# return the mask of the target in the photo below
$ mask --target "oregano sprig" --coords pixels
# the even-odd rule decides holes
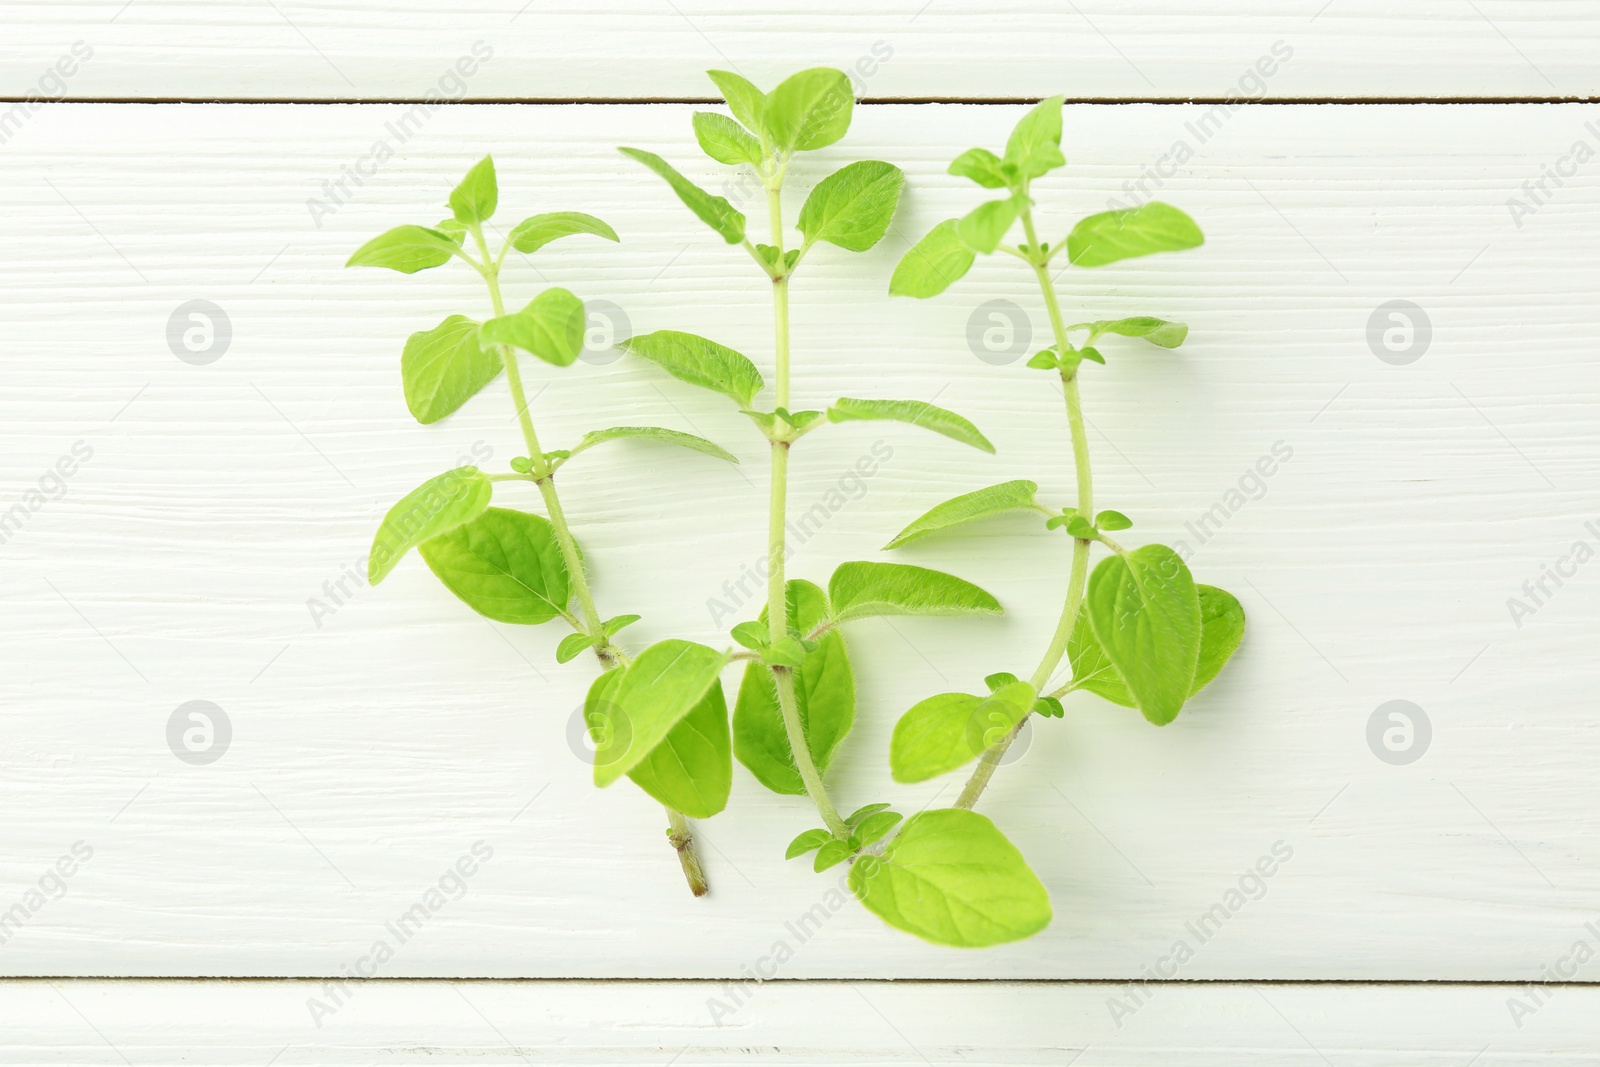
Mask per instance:
[[[891,280],[890,293],[925,298],[941,293],[969,270],[977,256],[1000,251],[1024,262],[1033,273],[1050,320],[1053,344],[1032,357],[1026,366],[1055,373],[1062,387],[1074,461],[1077,501],[1056,510],[1037,503],[1035,482],[1015,481],[978,490],[938,505],[894,537],[891,548],[1005,511],[1032,510],[1046,514],[1046,529],[1064,531],[1073,541],[1063,610],[1045,652],[1027,683],[992,675],[989,695],[943,694],[917,704],[896,725],[890,763],[898,780],[921,780],[980,758],[955,806],[968,811],[976,804],[1029,715],[1059,716],[1061,696],[1081,689],[1136,709],[1157,726],[1172,722],[1189,698],[1215,677],[1242,639],[1245,615],[1237,600],[1221,589],[1195,583],[1184,560],[1171,548],[1153,543],[1129,550],[1107,535],[1131,528],[1133,522],[1119,510],[1097,510],[1078,377],[1084,362],[1106,363],[1096,344],[1109,335],[1131,338],[1164,348],[1177,348],[1187,337],[1186,325],[1146,315],[1066,324],[1051,274],[1052,261],[1064,251],[1068,266],[1091,268],[1153,253],[1191,249],[1204,243],[1200,229],[1184,212],[1159,202],[1087,216],[1054,246],[1040,241],[1032,213],[1032,182],[1066,163],[1060,150],[1062,97],[1036,105],[1016,125],[1001,156],[977,147],[955,158],[948,172],[1004,194],[934,228],[903,257]],[[1073,679],[1050,693],[1045,692],[1064,657],[1071,661]],[[1088,562],[1096,543],[1111,551],[1090,574]],[[1004,244],[1007,234],[1019,223],[1025,240],[1015,245]]]
[[[784,222],[786,180],[797,154],[831,146],[847,133],[854,103],[846,74],[821,67],[796,73],[767,93],[734,72],[710,71],[733,116],[702,111],[692,119],[696,140],[713,161],[751,169],[766,197],[766,241],[752,240],[750,220],[724,198],[705,192],[658,154],[627,147],[621,151],[663,178],[685,206],[729,245],[739,245],[771,284],[774,328],[770,406],[755,403],[767,382],[751,360],[713,340],[668,330],[633,338],[626,349],[686,382],[721,393],[738,405],[768,442],[771,462],[766,605],[758,618],[739,623],[730,635],[747,661],[733,712],[733,755],[771,791],[810,797],[824,825],[798,835],[786,852],[791,859],[810,855],[818,872],[848,861],[850,887],[868,908],[903,929],[949,944],[985,945],[1027,936],[1049,922],[1048,894],[1014,848],[986,817],[964,810],[922,812],[905,819],[879,801],[842,816],[825,781],[830,762],[855,722],[855,675],[844,637],[845,623],[891,615],[998,615],[1002,608],[992,595],[961,578],[924,568],[871,561],[844,562],[832,572],[826,587],[786,576],[787,483],[792,452],[803,438],[827,425],[886,419],[915,425],[987,453],[995,450],[983,433],[963,416],[923,401],[844,397],[816,409],[791,410],[790,279],[823,244],[854,253],[872,249],[891,227],[905,177],[897,167],[874,159],[849,163],[815,183],[795,218],[796,244]],[[623,709],[649,715],[654,695],[640,692],[640,706]]]
[[[560,642],[555,655],[562,664],[591,649],[604,671],[595,685],[603,692],[620,682],[631,660],[614,638],[640,616],[629,614],[603,618],[595,603],[582,553],[571,530],[556,485],[556,472],[580,453],[611,440],[637,438],[684,447],[731,462],[738,460],[722,447],[694,435],[657,427],[623,426],[590,431],[569,448],[545,452],[535,429],[520,362],[524,352],[558,368],[572,365],[584,349],[586,314],[582,300],[564,288],[546,288],[520,309],[507,312],[501,284],[502,268],[511,249],[528,255],[565,236],[590,235],[617,242],[615,230],[593,215],[570,211],[539,214],[515,224],[497,252],[491,252],[484,230],[498,207],[498,184],[492,157],[484,157],[449,194],[450,217],[433,226],[401,225],[364,244],[346,265],[383,267],[410,274],[461,259],[484,280],[492,316],[481,322],[459,313],[407,339],[400,364],[407,407],[425,425],[452,415],[503,373],[528,455],[511,459],[508,472],[490,474],[468,465],[438,475],[411,492],[387,513],[377,532],[369,562],[369,581],[377,585],[413,547],[444,585],[478,613],[501,622],[537,625],[561,617],[574,631]],[[671,730],[635,735],[631,723],[590,723],[605,738],[596,754],[596,777],[632,772],[641,786],[665,803],[669,837],[695,896],[708,890],[685,813],[707,818],[725,806],[728,788],[701,788],[685,803],[661,789],[651,766],[673,763]],[[544,504],[545,516],[490,504],[495,484],[532,482]],[[639,759],[618,767],[608,758],[622,735],[642,749]]]

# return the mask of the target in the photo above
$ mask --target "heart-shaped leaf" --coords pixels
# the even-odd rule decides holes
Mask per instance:
[[[369,583],[375,585],[382,581],[408,551],[428,540],[475,519],[488,508],[493,487],[487,476],[474,466],[464,466],[432,478],[406,495],[387,512],[375,535],[368,562]]]
[[[1162,726],[1174,719],[1191,692],[1199,658],[1202,630],[1199,594],[1187,567],[1173,550],[1163,545],[1149,545],[1104,559],[1090,576],[1085,609],[1096,640],[1123,680],[1140,711],[1152,722]]]
[[[564,612],[570,596],[569,577],[552,524],[542,517],[514,510],[490,507],[472,521],[422,543],[418,551],[442,583],[477,612],[496,621],[535,625],[549,621]]]
[[[450,415],[497,377],[502,369],[501,356],[479,342],[479,324],[463,316],[451,315],[433,329],[412,334],[405,343],[401,363],[404,392],[409,410],[420,423],[431,424]]]
[[[862,854],[852,865],[848,885],[867,908],[890,925],[936,944],[963,947],[986,947],[1026,938],[1047,926],[1053,915],[1047,891],[1019,852],[987,817],[964,809],[931,810],[912,816],[880,855]]]

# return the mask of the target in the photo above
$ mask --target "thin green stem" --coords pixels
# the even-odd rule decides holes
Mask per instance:
[[[1074,539],[1068,587],[1063,608],[1049,645],[1030,681],[1036,691],[1042,690],[1063,659],[1082,604],[1087,581],[1090,540]],[[1092,472],[1075,366],[1061,371],[1062,382],[1074,458],[1078,512],[1092,521],[1094,513]],[[1063,355],[1071,351],[1064,319],[1047,269],[1048,258],[1041,253],[1030,210],[1020,213],[1030,252],[1028,259],[1034,271],[1049,316],[1058,352]],[[955,806],[971,810],[980,797],[1026,720],[1026,715],[1001,741],[987,749],[965,786]]]
[[[547,509],[573,589],[587,634],[595,638],[594,651],[603,664],[609,666],[615,661],[615,653],[603,630],[603,623],[596,608],[583,563],[560,501],[549,462],[544,456],[533,421],[515,350],[508,346],[498,346],[532,467],[532,478],[537,484]],[[483,272],[495,317],[505,315],[504,302],[499,282],[499,262],[492,261],[480,227],[473,227],[472,232],[484,262]]]
[[[709,889],[698,855],[693,846],[693,838],[688,821],[683,814],[670,807],[666,807],[669,824],[668,836],[670,842],[678,853],[684,874],[694,896],[698,897],[706,894]]]
[[[593,649],[604,670],[626,666],[627,656],[604,634],[604,626],[594,601],[585,568],[559,498],[550,462],[544,456],[530,412],[515,350],[503,344],[498,347],[532,467],[531,479],[539,486],[581,613],[583,628],[573,627],[595,638]],[[679,857],[687,881],[694,896],[702,896],[709,890],[686,817],[668,806],[669,839]],[[484,278],[495,317],[504,315],[504,300],[498,280],[502,257],[492,259],[480,225],[470,229],[483,262],[473,264]],[[563,611],[569,622],[575,622],[570,615]]]
[[[767,610],[770,630],[775,637],[785,632],[788,618],[785,577],[787,476],[790,445],[788,441],[771,441],[771,479],[769,500],[768,579]],[[808,747],[802,725],[792,671],[786,667],[772,667],[781,714],[796,767],[808,793],[831,833],[842,839],[850,833],[829,796]],[[775,407],[785,408],[789,405],[790,363],[790,332],[787,276],[781,273],[773,279],[775,372]],[[781,169],[767,185],[769,213],[773,246],[778,249],[778,264],[783,263],[784,247],[780,192],[782,176]]]

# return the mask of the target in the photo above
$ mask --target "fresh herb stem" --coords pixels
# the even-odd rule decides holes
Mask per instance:
[[[800,718],[793,673],[789,667],[772,667],[787,738],[795,757],[796,766],[807,791],[830,832],[838,839],[847,839],[850,835],[849,828],[834,805],[822,781],[820,773],[810,755]]]
[[[1042,691],[1064,656],[1081,608],[1087,581],[1090,539],[1074,538],[1067,594],[1051,642],[1030,680],[1036,691]],[[1076,366],[1062,366],[1061,375],[1075,466],[1078,513],[1093,521],[1093,480]],[[1048,272],[1049,254],[1042,253],[1029,209],[1020,213],[1028,244],[1027,258],[1037,278],[1049,317],[1058,353],[1072,352],[1057,295]],[[1007,735],[985,752],[959,796],[956,807],[970,810],[975,806],[1006,753],[1027,720],[1026,715]]]
[[[785,574],[787,477],[790,443],[786,440],[771,441],[771,479],[769,500],[768,631],[775,637],[786,632],[788,618]],[[830,832],[839,838],[847,838],[850,831],[834,806],[809,751],[800,715],[792,670],[773,665],[774,681],[787,738],[802,782]],[[767,183],[769,216],[779,273],[773,279],[775,374],[775,405],[782,410],[788,408],[790,388],[790,333],[787,272],[784,268],[784,236],[780,195],[783,172],[779,167]]]
[[[554,474],[538,440],[515,351],[507,345],[497,345],[529,456],[532,480],[538,485],[579,606],[584,629],[595,640],[592,647],[604,670],[626,665],[627,657],[605,633],[576,541],[572,534],[554,482]],[[694,896],[703,896],[709,890],[686,817],[668,806],[669,840],[678,855],[686,879]],[[505,315],[504,299],[498,279],[504,252],[492,259],[480,224],[469,227],[482,261],[472,263],[485,280],[495,317]]]
[[[668,839],[678,853],[684,874],[694,896],[698,897],[706,894],[709,889],[697,852],[694,847],[692,835],[688,821],[683,814],[670,807],[665,807],[669,822]]]
[[[588,636],[595,638],[594,651],[604,666],[609,667],[617,661],[616,650],[604,633],[603,623],[596,607],[581,556],[567,522],[553,478],[553,473],[538,440],[515,351],[506,345],[499,345],[499,349],[519,422],[529,454],[532,475],[548,511]],[[482,258],[479,268],[485,280],[495,317],[505,315],[504,301],[499,282],[500,260],[491,259],[481,226],[473,226],[472,233]]]

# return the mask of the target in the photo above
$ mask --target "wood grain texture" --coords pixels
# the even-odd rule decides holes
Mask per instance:
[[[336,975],[353,970],[476,841],[494,855],[378,968],[383,976],[728,977],[773,964],[784,977],[1138,978],[1188,941],[1178,977],[1535,980],[1591,933],[1597,868],[1593,624],[1600,588],[1587,564],[1518,628],[1506,600],[1593,533],[1600,433],[1595,183],[1585,170],[1517,226],[1505,201],[1592,133],[1585,107],[1293,107],[1236,111],[1158,191],[1202,220],[1211,240],[1200,252],[1062,276],[1070,314],[1166,313],[1193,325],[1178,353],[1118,346],[1084,385],[1102,502],[1135,517],[1129,540],[1187,541],[1198,576],[1238,592],[1252,623],[1237,661],[1174,725],[1160,730],[1085,695],[1039,729],[983,801],[1052,889],[1056,922],[1036,940],[977,955],[929,948],[828,897],[835,881],[781,861],[782,843],[816,821],[803,800],[769,796],[740,770],[729,811],[701,826],[714,895],[690,899],[664,842],[660,809],[626,784],[598,793],[568,739],[592,666],[552,663],[557,630],[498,627],[468,613],[413,557],[377,590],[350,584],[318,626],[307,605],[362,562],[375,524],[394,499],[482,445],[499,465],[519,452],[502,384],[430,429],[407,416],[396,371],[403,336],[484,302],[463,271],[401,275],[341,270],[348,251],[389,224],[435,219],[451,182],[487,147],[497,153],[507,222],[538,210],[589,209],[618,227],[622,246],[567,241],[512,271],[513,302],[550,283],[623,307],[634,328],[702,330],[770,365],[766,284],[612,145],[658,149],[714,189],[723,178],[693,160],[684,105],[440,110],[319,227],[306,207],[401,116],[392,106],[59,107],[4,148],[11,206],[0,240],[0,504],[50,497],[0,549],[3,734],[0,738],[0,902],[9,908],[78,840],[94,854],[0,949],[7,975]],[[911,429],[851,423],[808,437],[790,476],[795,507],[828,515],[792,563],[808,578],[864,556],[935,501],[988,483],[1029,476],[1060,502],[1071,489],[1059,395],[1036,372],[977,359],[966,338],[985,301],[1014,300],[1039,332],[1044,316],[1017,264],[993,260],[934,302],[888,301],[885,279],[908,240],[977,199],[942,169],[965,146],[1001,143],[1017,107],[864,107],[849,138],[797,168],[798,188],[853,157],[882,156],[906,167],[910,186],[894,234],[871,254],[815,254],[794,286],[799,406],[851,394],[936,400],[970,416],[1000,447],[993,458]],[[761,442],[727,403],[626,360],[532,373],[541,431],[553,447],[597,426],[648,421],[713,437],[747,460],[737,469],[700,455],[616,447],[579,456],[562,477],[605,613],[641,612],[630,641],[719,637],[708,603],[761,555],[765,481]],[[948,804],[956,779],[894,788],[885,771],[890,725],[916,699],[1030,665],[1047,638],[1065,575],[1064,541],[1022,521],[910,548],[896,558],[951,570],[993,589],[1009,611],[996,621],[905,620],[854,627],[863,711],[830,775],[842,803]],[[1198,106],[1071,109],[1067,171],[1037,188],[1047,234],[1060,234],[1207,120]],[[1365,741],[1373,709],[1396,697],[1417,702],[1432,720],[1432,747],[1408,767],[1381,763]],[[1390,299],[1415,300],[1432,319],[1432,345],[1418,362],[1394,367],[1368,348],[1368,318]],[[194,698],[225,708],[234,739],[217,763],[189,767],[167,750],[168,717]],[[234,332],[222,359],[195,367],[168,349],[168,317],[193,298],[222,305]],[[1280,841],[1294,855],[1203,944],[1189,929]],[[1190,530],[1278,443],[1293,456],[1201,544]],[[59,489],[45,473],[80,440],[94,453]],[[875,446],[891,453],[859,484],[848,473]]]
[[[1114,1018],[1109,1006],[1133,996],[1125,986],[1097,983],[776,982],[738,990],[708,982],[378,982],[347,985],[344,995],[313,982],[0,982],[0,1044],[9,1065],[203,1062],[220,1065],[360,1065],[451,1062],[596,1065],[957,1064],[996,1067],[1073,1064],[1091,1067],[1235,1067],[1258,1064],[1273,1067],[1513,1067],[1531,1062],[1578,1065],[1594,1063],[1593,1021],[1600,995],[1594,987],[1558,986],[1538,991],[1545,1005],[1514,1023],[1506,1004],[1531,995],[1522,987],[1177,984],[1158,988],[1140,1010]],[[337,997],[343,1005],[313,1018],[311,1007]]]
[[[1365,0],[1163,2],[1014,0],[999,4],[960,4],[944,0],[749,4],[645,0],[552,4],[500,0],[446,6],[427,0],[215,4],[192,0],[38,0],[2,4],[6,29],[0,52],[6,76],[0,94],[23,96],[76,40],[87,42],[95,54],[67,83],[77,98],[413,99],[435,90],[476,99],[709,97],[705,68],[737,69],[765,84],[803,66],[823,64],[858,70],[860,93],[873,98],[1034,98],[1061,91],[1080,99],[1217,99],[1235,93],[1284,99],[1367,97],[1573,97],[1600,94],[1600,76],[1590,58],[1600,12],[1587,0],[1426,0],[1404,5]],[[468,78],[452,80],[451,68],[481,40],[493,58]],[[1251,72],[1281,41],[1293,57],[1263,80]]]

